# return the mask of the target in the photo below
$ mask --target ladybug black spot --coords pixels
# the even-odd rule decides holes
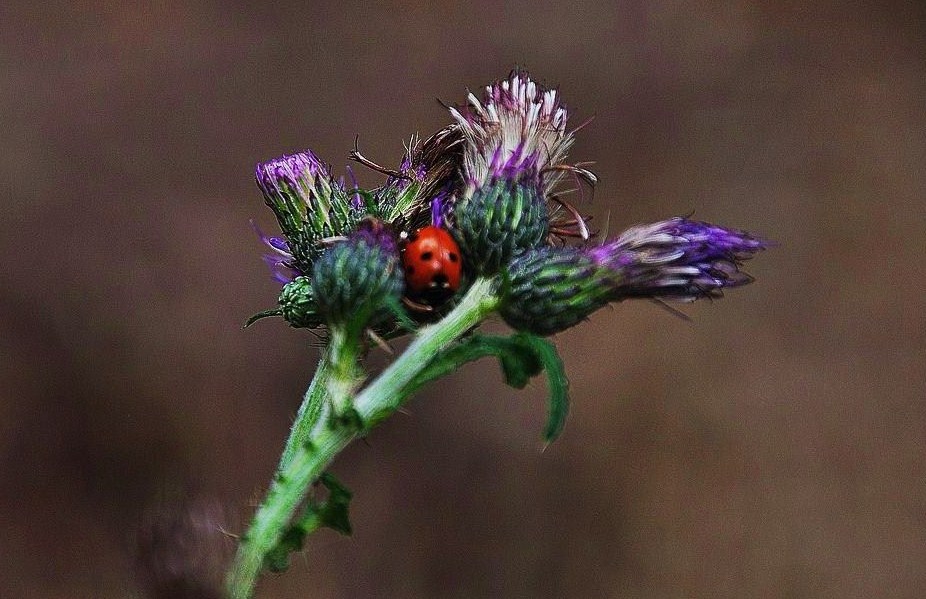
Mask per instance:
[[[455,252],[450,252],[448,255],[449,260],[452,262],[457,262],[458,260],[458,256]]]
[[[411,265],[407,265],[405,268],[405,272],[410,275],[414,274],[414,267]]]
[[[433,257],[433,253],[429,251],[428,251],[421,254],[420,259],[423,261],[430,261]]]

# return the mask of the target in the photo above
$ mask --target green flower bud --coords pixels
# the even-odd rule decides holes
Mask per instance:
[[[346,326],[359,330],[366,326],[378,324],[390,313],[388,307],[390,303],[399,302],[403,293],[404,279],[399,261],[399,252],[394,238],[378,220],[366,223],[346,240],[331,247],[317,260],[311,279],[311,288],[320,313],[329,326]]]
[[[475,190],[470,197],[462,199],[454,208],[457,232],[466,263],[471,265],[478,272],[488,274],[496,272],[513,257],[524,251],[542,245],[548,233],[548,217],[546,203],[539,189],[529,178],[518,181],[505,177],[497,177],[486,185]]]
[[[279,305],[282,316],[292,327],[301,328],[315,328],[321,325],[323,321],[318,311],[318,305],[313,294],[311,278],[303,276],[299,276],[284,286],[279,297]]]
[[[580,249],[567,247],[560,248],[545,247],[528,251],[511,262],[507,274],[507,288],[500,311],[504,320],[515,329],[542,335],[550,335],[574,326],[610,301],[613,288],[611,281],[613,274]]]

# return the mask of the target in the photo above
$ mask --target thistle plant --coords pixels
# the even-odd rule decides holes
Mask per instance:
[[[340,450],[401,408],[421,387],[483,356],[497,358],[507,383],[521,389],[533,377],[545,372],[549,394],[544,440],[549,444],[562,432],[568,411],[567,379],[562,362],[549,336],[578,324],[604,305],[634,298],[683,302],[720,297],[723,290],[752,282],[740,265],[767,245],[748,233],[679,217],[630,228],[612,240],[593,238],[581,213],[561,198],[564,181],[594,185],[598,178],[580,164],[566,162],[575,132],[567,128],[568,112],[556,91],[537,84],[524,71],[514,71],[508,78],[487,86],[481,99],[470,93],[467,105],[450,107],[451,123],[426,140],[412,139],[397,169],[385,168],[363,156],[355,146],[349,157],[387,176],[382,186],[366,190],[333,178],[331,169],[309,150],[257,165],[256,182],[281,226],[282,237],[262,236],[274,278],[283,284],[277,306],[250,319],[280,316],[292,327],[310,329],[323,340],[323,355],[298,412],[267,494],[242,538],[227,580],[229,596],[238,599],[250,598],[262,572],[286,570],[291,552],[302,550],[306,536],[324,526],[349,535],[349,491],[327,470]],[[365,367],[365,356],[404,334],[412,338],[404,351],[374,378]],[[514,330],[507,336],[478,333],[480,324],[496,314]],[[441,283],[440,295],[419,287]],[[414,247],[425,237],[434,245]],[[440,300],[421,303],[421,296]]]

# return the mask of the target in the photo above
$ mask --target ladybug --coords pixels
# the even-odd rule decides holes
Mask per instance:
[[[439,305],[451,297],[460,287],[462,266],[459,246],[450,234],[443,228],[431,225],[422,228],[408,235],[401,255],[409,299],[430,306]]]

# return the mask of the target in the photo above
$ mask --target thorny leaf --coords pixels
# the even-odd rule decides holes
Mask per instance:
[[[303,513],[286,531],[277,546],[266,554],[264,564],[267,570],[276,573],[285,572],[290,566],[290,554],[302,550],[305,537],[321,527],[326,527],[348,536],[353,532],[349,518],[349,504],[353,494],[329,473],[324,473],[319,479],[328,491],[328,497],[324,502],[309,501]]]

